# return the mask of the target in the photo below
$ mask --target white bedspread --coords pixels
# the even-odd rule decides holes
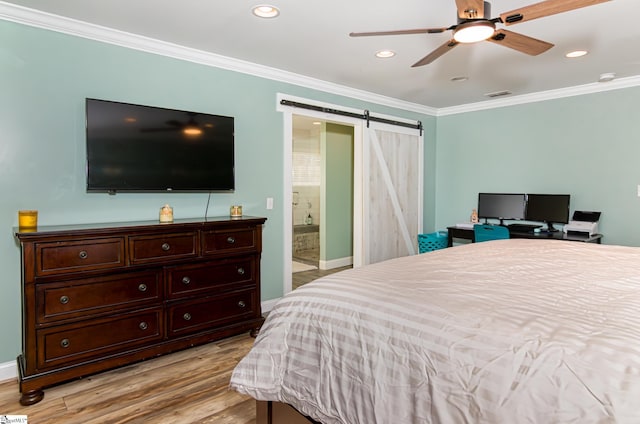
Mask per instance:
[[[466,245],[393,260],[324,277],[285,296],[271,311],[250,353],[237,366],[231,380],[231,388],[260,400],[287,402],[305,414],[326,424],[479,423],[640,423],[640,248],[556,241],[512,239]]]

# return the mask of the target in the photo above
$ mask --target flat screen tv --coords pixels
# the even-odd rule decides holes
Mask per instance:
[[[234,166],[234,118],[209,114],[86,98],[86,156],[87,192],[164,192],[171,191],[194,192],[229,192],[235,189]]]
[[[525,219],[526,201],[526,194],[504,193],[479,193],[478,200],[478,217],[484,219],[499,219],[502,226],[504,220],[521,220]]]
[[[547,231],[552,232],[558,231],[553,224],[556,223],[565,224],[569,222],[570,194],[528,194],[527,204],[526,219],[532,221],[546,222],[547,226]]]

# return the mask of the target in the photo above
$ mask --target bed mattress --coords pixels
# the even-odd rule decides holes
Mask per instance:
[[[230,387],[259,400],[283,401],[324,424],[429,423],[640,423],[640,248],[545,240],[512,239],[465,245],[388,261],[327,276],[283,296],[270,313],[249,354],[235,367]]]

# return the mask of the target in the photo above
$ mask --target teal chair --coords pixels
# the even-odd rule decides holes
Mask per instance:
[[[509,239],[510,237],[509,229],[507,227],[498,225],[476,224],[474,227],[474,238],[475,242],[483,242],[493,240],[505,239]]]

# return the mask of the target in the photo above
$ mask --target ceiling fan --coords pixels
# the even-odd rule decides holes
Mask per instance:
[[[416,34],[424,34],[441,33],[449,30],[453,31],[453,38],[442,45],[411,66],[414,67],[422,66],[430,63],[452,49],[460,43],[472,43],[486,40],[531,55],[538,55],[550,49],[553,44],[504,29],[496,29],[496,23],[511,25],[572,10],[605,2],[611,0],[547,0],[504,13],[495,18],[491,18],[491,6],[489,2],[481,0],[455,0],[458,12],[456,24],[449,27],[370,32],[353,32],[348,35],[352,37]]]

